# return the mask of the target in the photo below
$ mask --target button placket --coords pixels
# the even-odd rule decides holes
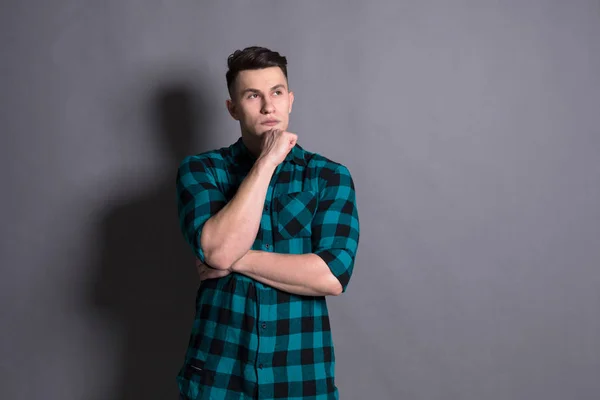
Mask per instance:
[[[273,229],[272,231],[273,222],[276,217],[274,214],[275,209],[273,205],[274,199],[277,194],[277,181],[275,178],[272,182],[272,186],[268,192],[265,206],[265,210],[269,216],[271,221],[271,226],[270,235],[268,235],[268,240],[266,240],[265,246],[266,250],[271,252],[275,250],[275,245],[273,242],[274,237],[273,236]]]

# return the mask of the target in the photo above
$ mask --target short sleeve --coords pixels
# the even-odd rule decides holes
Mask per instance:
[[[354,268],[354,263],[358,246],[360,233],[358,213],[356,203],[354,182],[349,171],[345,166],[337,164],[332,167],[327,165],[321,170],[319,178],[320,185],[319,202],[316,213],[312,221],[312,244],[313,252],[322,258],[339,281],[342,287],[342,291],[345,292]]]
[[[176,185],[179,225],[185,239],[201,262],[205,263],[205,256],[200,244],[200,238],[203,227],[208,220],[226,205],[226,199],[224,195],[219,189],[213,174],[201,159],[196,156],[187,156],[180,164],[177,172]]]

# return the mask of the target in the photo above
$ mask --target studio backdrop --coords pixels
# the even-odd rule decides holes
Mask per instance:
[[[328,299],[336,354],[336,380],[342,400],[565,400],[598,400],[600,393],[600,7],[596,0],[456,1],[79,1],[3,1],[1,16],[1,161],[0,398],[14,400],[161,400],[177,398],[175,376],[182,363],[193,318],[197,279],[193,255],[178,230],[174,174],[184,156],[232,144],[239,136],[239,125],[226,113],[226,61],[229,54],[250,45],[266,46],[289,58],[289,83],[296,96],[290,126],[302,147],[348,166],[355,181],[362,234],[353,276],[345,294]]]

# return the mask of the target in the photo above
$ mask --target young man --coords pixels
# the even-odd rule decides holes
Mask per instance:
[[[286,131],[294,97],[288,87],[286,58],[266,48],[250,47],[229,55],[226,78],[230,97],[226,104],[231,116],[240,123],[241,137],[231,146],[187,157],[180,164],[176,181],[180,224],[184,237],[197,256],[197,266],[201,281],[196,300],[196,315],[185,360],[177,378],[182,399],[338,399],[339,395],[334,379],[335,357],[325,296],[344,293],[352,273],[359,240],[359,224],[353,180],[347,168],[318,154],[304,150],[297,142],[297,135]]]

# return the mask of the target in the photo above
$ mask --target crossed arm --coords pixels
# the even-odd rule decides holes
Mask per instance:
[[[250,250],[242,258],[232,265],[231,269],[225,271],[240,273],[268,285],[287,292],[300,295],[314,296],[337,295],[342,294],[342,287],[339,281],[333,274],[323,259],[314,253],[304,254],[287,254]],[[217,275],[223,271],[216,270]],[[208,270],[209,277],[212,271]]]
[[[250,250],[258,231],[267,189],[275,167],[258,160],[238,189],[235,196],[228,202],[219,190],[210,170],[201,159],[188,158],[181,163],[177,179],[180,223],[184,236],[197,255],[197,265],[204,279],[221,277],[233,272],[245,275],[263,283],[293,294],[317,296],[338,295],[344,292],[352,273],[359,235],[358,217],[355,202],[354,185],[349,172],[343,165],[334,169],[324,169],[321,178],[323,188],[319,194],[319,206],[312,222],[312,233],[313,254],[285,254]]]

